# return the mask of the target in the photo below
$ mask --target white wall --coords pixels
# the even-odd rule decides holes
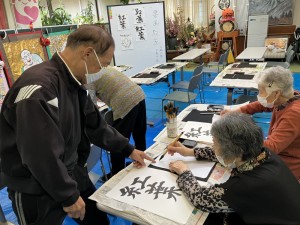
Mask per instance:
[[[300,27],[300,12],[299,14],[300,6],[300,1],[298,0],[294,0],[294,4],[293,17],[293,24],[294,24],[298,27]]]

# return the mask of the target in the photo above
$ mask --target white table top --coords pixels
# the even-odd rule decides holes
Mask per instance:
[[[223,71],[219,73],[215,79],[211,82],[210,86],[222,87],[233,88],[247,88],[245,89],[254,88],[258,89],[257,85],[257,81],[259,77],[260,73],[265,67],[267,63],[265,62],[254,62],[249,64],[257,64],[256,68],[235,68],[234,66],[240,63],[229,64]],[[246,74],[250,75],[254,75],[253,79],[249,80],[245,79],[223,79],[223,77],[227,74],[232,74],[236,72],[243,72]]]
[[[176,67],[165,69],[154,68],[160,65],[162,64],[153,65],[155,66],[147,68],[143,71],[140,72],[143,73],[149,73],[152,71],[157,71],[161,74],[160,75],[154,78],[135,78],[131,77],[130,79],[136,83],[139,84],[150,84],[154,83],[160,79],[167,76],[171,73],[183,67],[187,64],[189,64],[186,62],[174,62],[175,66]],[[166,64],[168,64],[167,62]]]
[[[198,57],[210,50],[211,49],[207,49],[201,48],[200,49],[196,48],[197,49],[193,49],[172,59],[172,60],[177,61],[189,61],[193,60]]]
[[[134,206],[107,197],[106,194],[128,174],[132,169],[132,165],[129,165],[102,185],[92,196],[92,200],[93,199],[97,201],[97,207],[101,210],[124,218],[139,224],[144,225],[155,225],[159,224],[170,225],[183,225],[170,220],[150,212]],[[146,150],[147,154],[152,157],[159,155],[163,152],[166,146],[174,140],[174,138],[168,138],[167,135],[166,128],[164,128],[157,136],[155,140],[156,142]],[[179,131],[183,128],[186,122],[181,121],[192,109],[203,110],[207,109],[208,104],[192,104],[186,108],[177,116],[178,126]],[[209,213],[205,213],[200,210],[195,210],[190,216],[186,224],[185,225],[203,225]],[[230,172],[225,170],[224,176],[220,177],[218,181],[211,178],[212,177],[217,177],[212,174],[218,174],[218,171],[222,170],[219,164],[217,164],[210,177],[207,183],[211,184],[222,183],[226,181],[230,176]],[[224,106],[225,109],[232,109],[236,106]],[[147,161],[146,164],[150,164]]]
[[[262,59],[265,52],[267,48],[268,47],[247,47],[244,51],[237,56],[236,59]]]

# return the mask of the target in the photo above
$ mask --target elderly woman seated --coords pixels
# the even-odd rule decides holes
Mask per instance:
[[[272,150],[281,157],[281,159],[285,162],[296,177],[300,182],[300,105],[300,95],[298,91],[294,91],[293,86],[293,78],[290,70],[279,67],[274,67],[266,70],[262,73],[258,83],[259,93],[257,97],[258,101],[249,104],[235,110],[236,111],[249,114],[253,114],[259,112],[273,112],[267,139],[264,142],[264,146]],[[220,113],[223,114],[229,111],[227,110]]]
[[[227,114],[217,121],[213,123],[211,130],[214,145],[213,149],[209,147],[192,149],[184,147],[180,142],[168,146],[168,153],[173,154],[176,152],[184,156],[194,156],[198,159],[208,159],[218,161],[224,166],[232,169],[231,177],[225,183],[208,187],[201,187],[192,173],[186,165],[181,161],[171,162],[169,166],[171,171],[175,171],[178,175],[177,184],[194,206],[203,211],[212,213],[204,224],[232,224],[236,225],[247,224],[264,224],[273,225],[278,224],[282,225],[295,224],[300,224],[300,188],[299,184],[291,172],[282,160],[275,154],[263,146],[263,135],[261,129],[255,124],[250,115],[234,112]],[[213,218],[219,218],[219,222],[215,221],[211,222]]]

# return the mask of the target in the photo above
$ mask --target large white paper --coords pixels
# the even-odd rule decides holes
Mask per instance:
[[[134,169],[129,173],[116,185],[106,195],[121,202],[138,207],[179,223],[184,224],[186,223],[194,208],[177,185],[176,181],[177,175],[160,170],[153,169],[147,167],[139,169]]]
[[[187,121],[183,129],[184,134],[180,137],[184,139],[194,140],[198,142],[213,143],[211,134],[210,132],[212,124],[210,123],[197,122],[191,121]]]
[[[215,164],[215,162],[203,160],[199,161],[194,157],[184,157],[177,153],[175,153],[172,157],[170,154],[166,154],[163,158],[155,163],[152,164],[153,166],[164,169],[169,169],[169,163],[173,161],[178,161],[176,160],[184,161],[192,172],[196,178],[206,181]]]

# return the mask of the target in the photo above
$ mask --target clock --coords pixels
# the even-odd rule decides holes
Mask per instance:
[[[220,26],[220,29],[225,32],[232,32],[234,30],[235,26],[233,21],[225,21],[227,22],[223,22]]]
[[[225,9],[223,8],[228,8],[230,5],[230,0],[219,0],[218,5],[221,10]]]
[[[226,51],[229,47],[231,45],[227,42],[223,42],[221,46],[222,50]]]

